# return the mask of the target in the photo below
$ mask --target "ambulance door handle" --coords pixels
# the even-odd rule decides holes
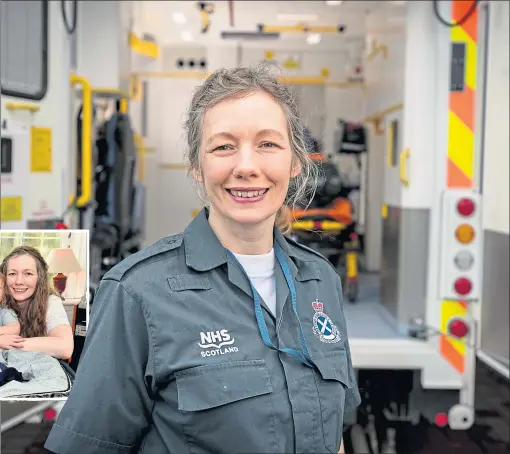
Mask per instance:
[[[85,207],[91,199],[92,193],[92,162],[93,158],[92,147],[92,134],[93,118],[92,111],[93,107],[92,102],[92,89],[89,82],[86,78],[71,73],[70,82],[72,87],[78,84],[82,86],[83,97],[82,126],[82,135],[81,139],[82,145],[82,163],[81,168],[82,172],[81,179],[81,193],[76,200],[76,195],[70,195],[70,203],[74,204],[78,207]]]
[[[401,152],[400,156],[399,169],[400,179],[401,183],[405,186],[409,186],[409,181],[408,177],[407,166],[408,158],[410,157],[411,153],[409,148],[407,148]]]

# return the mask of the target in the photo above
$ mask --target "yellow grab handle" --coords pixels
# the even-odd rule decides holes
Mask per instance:
[[[388,216],[388,205],[387,203],[383,203],[381,207],[381,215],[383,219],[386,219]]]
[[[291,228],[294,230],[309,230],[313,229],[314,225],[314,221],[296,221],[291,223]]]
[[[40,106],[38,105],[29,104],[25,103],[21,103],[9,102],[10,103],[6,103],[6,108],[9,110],[26,110],[32,112],[37,112],[40,110]]]
[[[324,231],[334,231],[341,230],[345,229],[345,225],[342,223],[335,221],[327,221],[327,220],[321,222],[321,230]]]
[[[357,267],[358,256],[356,252],[351,252],[346,253],[346,264],[347,278],[348,278],[352,279],[357,277],[358,275],[358,265]]]
[[[89,81],[85,78],[72,73],[70,77],[71,88],[78,84],[82,85],[83,95],[83,100],[82,123],[83,123],[81,140],[82,144],[82,164],[81,169],[82,173],[81,184],[81,193],[75,203],[77,207],[85,207],[89,202],[92,195],[92,162],[93,158],[92,147],[92,117],[92,89]],[[70,203],[75,202],[75,195],[70,195]]]
[[[345,225],[339,222],[326,220],[320,222],[320,229],[323,231],[336,231],[345,229]],[[292,222],[291,227],[294,230],[313,230],[315,226],[315,222],[311,220],[303,220],[301,221],[296,221]]]
[[[405,186],[409,186],[409,180],[407,174],[407,170],[406,163],[407,165],[407,160],[410,156],[410,149],[408,148],[404,150],[403,150],[400,155],[400,168],[399,166],[400,179],[401,183]]]

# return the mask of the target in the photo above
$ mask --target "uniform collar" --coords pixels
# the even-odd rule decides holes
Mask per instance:
[[[212,229],[208,221],[206,209],[204,208],[195,217],[184,231],[184,243],[187,266],[197,271],[207,271],[220,266],[228,262],[227,251],[221,243]],[[296,258],[296,254],[289,245],[280,230],[275,225],[274,232],[274,238],[287,256]]]

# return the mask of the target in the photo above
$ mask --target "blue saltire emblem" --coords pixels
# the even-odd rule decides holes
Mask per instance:
[[[312,303],[312,306],[315,312],[313,319],[313,330],[314,334],[318,337],[321,342],[328,343],[336,343],[340,341],[341,337],[338,329],[329,317],[323,311],[324,307],[323,303],[322,303],[317,300]]]

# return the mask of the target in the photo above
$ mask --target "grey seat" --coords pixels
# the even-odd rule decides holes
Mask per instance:
[[[94,246],[101,250],[103,261],[109,266],[113,265],[122,259],[125,241],[133,237],[133,220],[136,189],[135,184],[136,151],[129,116],[116,111],[104,124],[98,133],[97,143],[98,155],[98,170],[96,174],[96,218],[91,240]]]

